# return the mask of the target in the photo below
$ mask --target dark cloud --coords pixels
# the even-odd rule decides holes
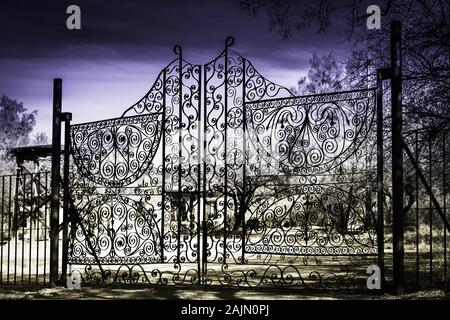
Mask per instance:
[[[201,65],[215,58],[222,50],[227,36],[235,36],[234,50],[251,60],[261,73],[274,81],[286,86],[294,86],[297,80],[308,68],[308,61],[313,52],[334,52],[339,58],[349,53],[349,44],[341,41],[346,38],[344,27],[338,23],[326,33],[318,34],[313,30],[306,30],[285,41],[276,32],[269,32],[268,18],[262,13],[255,17],[242,10],[239,0],[160,0],[110,1],[88,0],[53,1],[45,0],[28,1],[18,0],[0,0],[0,94],[4,93],[22,101],[31,109],[39,109],[37,130],[50,132],[51,82],[53,77],[64,77],[64,109],[74,112],[74,122],[80,122],[118,116],[148,90],[160,69],[175,57],[172,51],[173,45],[182,45],[185,59]],[[73,3],[79,5],[82,13],[82,30],[71,31],[66,28],[66,8]]]
[[[277,56],[284,47],[310,48],[336,44],[343,37],[342,30],[335,28],[328,33],[319,37],[313,32],[304,32],[289,40],[282,40],[278,34],[269,32],[267,19],[263,14],[256,17],[251,16],[240,8],[239,0],[215,1],[200,0],[180,1],[173,0],[159,1],[100,1],[96,0],[68,1],[17,1],[3,0],[0,6],[0,33],[3,44],[0,48],[0,57],[29,58],[63,56],[73,57],[88,56],[95,58],[91,51],[79,50],[88,47],[100,47],[105,49],[98,58],[117,57],[148,59],[163,55],[175,44],[179,44],[189,49],[208,51],[221,46],[227,35],[235,36],[238,44],[246,49],[264,53],[269,56],[273,51]],[[67,6],[74,3],[80,6],[82,13],[82,30],[70,31],[65,26]]]

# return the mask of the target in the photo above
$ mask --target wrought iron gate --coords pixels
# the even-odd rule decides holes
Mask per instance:
[[[79,268],[85,283],[125,283],[227,285],[247,287],[268,286],[322,288],[326,289],[365,286],[367,267],[377,259],[376,153],[375,90],[368,89],[301,97],[294,97],[289,90],[271,82],[258,73],[249,60],[230,49],[234,39],[228,38],[223,52],[215,59],[203,66],[191,64],[183,59],[181,47],[174,47],[177,58],[161,71],[150,91],[119,118],[71,126],[73,164],[71,182],[72,205],[70,242],[68,252],[71,269]]]

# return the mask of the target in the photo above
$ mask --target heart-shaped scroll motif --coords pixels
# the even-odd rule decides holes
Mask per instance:
[[[326,172],[338,166],[356,152],[371,130],[375,111],[375,94],[373,90],[360,90],[358,91],[262,101],[246,105],[246,119],[248,134],[248,139],[252,144],[259,161],[263,161],[284,172],[290,172],[294,171],[301,174],[316,174]]]
[[[119,187],[131,184],[143,175],[153,160],[160,142],[162,129],[162,113],[151,114],[129,117],[125,117],[71,126],[71,136],[74,161],[82,175],[102,186],[109,187]]]
[[[96,250],[97,257],[102,264],[154,263],[159,261],[161,249],[160,244],[161,235],[159,227],[161,214],[158,215],[158,210],[153,204],[134,200],[129,197],[118,195],[113,195],[109,197],[94,197],[79,209],[80,219],[90,233],[79,232],[75,233],[76,241],[69,251],[69,261],[74,264],[96,263],[92,250]]]

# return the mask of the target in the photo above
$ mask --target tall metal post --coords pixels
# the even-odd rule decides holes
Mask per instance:
[[[183,74],[183,64],[182,51],[181,47],[177,46],[174,48],[174,52],[179,55],[179,92],[179,98],[178,123],[178,162],[179,163],[178,170],[178,199],[177,214],[178,232],[177,236],[178,240],[177,253],[177,263],[181,263],[181,250],[181,227],[182,213],[181,209],[182,203],[182,170],[183,166],[182,159],[182,153],[183,149],[182,144],[183,123],[182,119],[183,111],[183,80],[182,82]]]
[[[72,113],[62,113],[60,120],[65,122],[64,143],[64,155],[63,178],[63,191],[64,195],[63,202],[63,231],[62,272],[61,279],[65,284],[67,277],[68,253],[68,234],[69,212],[69,199],[70,195],[69,188],[69,174],[70,148],[71,143],[70,130],[70,123],[72,119]]]
[[[228,167],[227,161],[228,157],[228,70],[228,47],[233,44],[233,39],[230,37],[228,37],[225,42],[224,68],[224,212],[223,229],[224,233],[223,238],[223,264],[226,265],[227,257],[227,239],[228,235],[227,231],[228,217]]]
[[[206,88],[203,88],[203,112],[204,116],[203,125],[203,168],[202,172],[203,176],[203,207],[202,230],[202,267],[201,274],[205,292],[207,289],[207,262],[208,264],[207,255],[208,251],[207,244],[207,223],[209,219],[206,213],[207,203],[207,199],[209,195],[207,187],[207,160],[206,162],[207,154],[207,133],[208,129],[207,122],[207,92]],[[207,70],[206,65],[203,69],[203,77],[204,81],[207,81]]]
[[[164,253],[164,242],[165,228],[164,230],[165,225],[166,209],[165,205],[166,201],[165,183],[166,179],[166,161],[165,163],[166,157],[166,113],[166,93],[167,69],[164,69],[163,78],[163,94],[162,117],[162,133],[161,131],[162,139],[162,156],[161,160],[162,170],[162,186],[161,197],[162,201],[161,210],[162,211],[161,226],[160,248],[161,252],[160,262],[163,263],[165,262]]]
[[[390,77],[390,69],[388,68],[377,70],[376,95],[377,135],[377,236],[378,258],[378,265],[380,269],[381,284],[382,290],[385,286],[384,285],[384,170],[384,159],[383,136],[383,80]]]
[[[404,290],[404,212],[403,203],[403,158],[402,135],[402,67],[401,44],[401,23],[394,20],[391,24],[391,68],[392,75],[391,82],[392,116],[392,181],[393,195],[392,199],[393,203],[393,223],[392,227],[393,237],[393,280],[394,292],[400,295]]]
[[[197,144],[198,150],[198,173],[197,179],[198,183],[197,190],[197,245],[198,243],[197,252],[197,266],[199,274],[198,280],[198,284],[201,289],[202,282],[202,277],[200,276],[201,268],[201,233],[200,225],[201,223],[201,209],[202,211],[201,202],[202,193],[201,188],[201,165],[202,161],[201,148],[201,129],[202,131],[201,124],[202,118],[201,114],[202,112],[201,108],[202,102],[201,92],[202,78],[202,68],[200,64],[198,67],[199,81],[198,79],[199,86],[198,109],[198,146]]]
[[[58,280],[59,258],[59,220],[60,198],[60,166],[61,144],[61,124],[60,117],[62,105],[62,79],[54,79],[53,98],[53,116],[52,139],[52,159],[51,182],[51,203],[50,226],[50,283],[51,287],[55,287]]]
[[[247,60],[243,59],[243,64],[242,71],[243,69],[242,82],[242,100],[243,118],[243,122],[242,126],[243,130],[243,176],[242,180],[243,186],[243,200],[245,201],[247,198],[247,187],[246,189],[247,183],[246,176],[247,156],[246,125],[247,127],[246,106],[246,61]],[[247,208],[245,204],[241,204],[241,207],[244,206],[244,209],[240,208],[241,221],[242,225],[242,243],[241,263],[245,265],[245,256],[246,234],[245,216],[246,214]]]

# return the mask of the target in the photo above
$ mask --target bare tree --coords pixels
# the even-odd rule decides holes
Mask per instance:
[[[310,67],[307,76],[300,78],[297,83],[297,88],[292,88],[292,92],[297,95],[319,94],[324,93],[343,90],[345,86],[346,69],[344,64],[337,61],[336,57],[331,52],[320,56],[315,52],[310,60]]]
[[[261,10],[269,17],[269,27],[271,31],[275,31],[279,33],[281,37],[285,39],[294,36],[294,32],[309,28],[316,27],[318,32],[326,32],[332,25],[332,20],[345,20],[349,27],[349,36],[353,34],[353,30],[360,25],[365,22],[365,18],[368,16],[365,10],[372,3],[362,0],[345,0],[341,1],[329,0],[315,0],[310,1],[306,0],[240,0],[241,6],[244,10],[255,16]],[[389,12],[391,8],[398,1],[390,0],[379,1],[381,8],[381,15],[386,16]]]

